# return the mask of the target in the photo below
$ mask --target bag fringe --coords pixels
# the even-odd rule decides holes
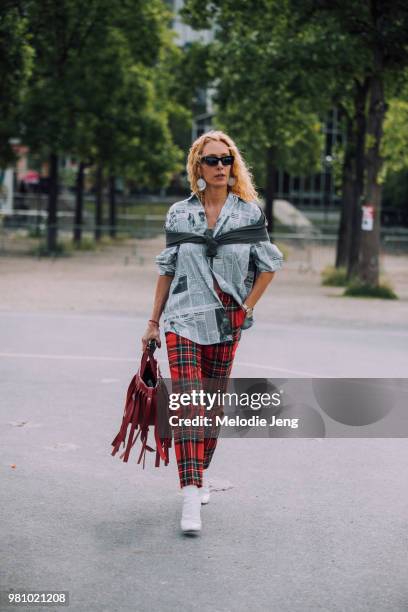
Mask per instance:
[[[113,447],[111,455],[115,457],[122,443],[125,450],[121,453],[120,458],[124,462],[128,462],[130,452],[139,437],[142,443],[142,447],[137,462],[139,465],[143,459],[143,470],[145,467],[146,451],[152,452],[156,451],[155,467],[159,467],[162,460],[166,467],[169,463],[169,449],[173,443],[171,437],[161,438],[157,428],[157,395],[153,396],[153,391],[157,392],[157,388],[148,388],[147,395],[140,387],[140,377],[138,372],[133,377],[129,385],[126,397],[125,406],[121,426],[117,434],[111,443]],[[154,434],[156,445],[156,449],[153,448],[147,444],[150,420],[154,413],[155,415],[156,423],[154,423]],[[143,421],[139,422],[141,418]]]

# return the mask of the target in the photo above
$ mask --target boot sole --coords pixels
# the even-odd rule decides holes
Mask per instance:
[[[192,536],[199,535],[201,532],[201,528],[199,529],[181,529],[183,535],[187,535]]]

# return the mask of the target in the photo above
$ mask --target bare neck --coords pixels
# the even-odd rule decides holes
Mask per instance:
[[[204,196],[203,200],[206,208],[212,208],[217,209],[223,206],[228,195],[228,191],[225,187],[220,188],[209,186],[207,186]]]

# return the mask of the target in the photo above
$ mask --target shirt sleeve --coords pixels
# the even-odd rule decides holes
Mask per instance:
[[[275,271],[281,269],[283,266],[283,255],[276,245],[267,241],[253,244],[250,252],[258,272],[269,271]]]
[[[259,273],[260,272],[267,271],[273,272],[282,268],[284,259],[282,253],[275,244],[268,241],[262,241],[251,245],[250,254]]]
[[[156,256],[155,260],[159,270],[159,275],[163,276],[166,275],[173,276],[175,275],[179,245],[167,247]],[[166,216],[166,220],[163,228],[166,230],[176,231],[175,222],[175,215],[173,211],[169,210]]]

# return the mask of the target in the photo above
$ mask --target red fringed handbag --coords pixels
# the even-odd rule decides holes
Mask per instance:
[[[167,388],[161,376],[157,361],[153,355],[156,345],[155,341],[151,341],[143,353],[139,370],[133,377],[129,385],[126,398],[124,413],[120,430],[112,442],[113,450],[111,454],[113,457],[117,453],[121,444],[126,445],[124,452],[120,455],[120,459],[127,463],[131,451],[139,436],[142,446],[137,463],[139,464],[143,457],[143,469],[145,465],[146,451],[154,452],[156,450],[156,456],[155,467],[159,467],[161,458],[166,466],[169,462],[169,451],[172,441],[172,433],[169,421],[169,396]],[[149,426],[153,426],[156,445],[155,449],[147,444]],[[129,425],[131,430],[128,435]]]

